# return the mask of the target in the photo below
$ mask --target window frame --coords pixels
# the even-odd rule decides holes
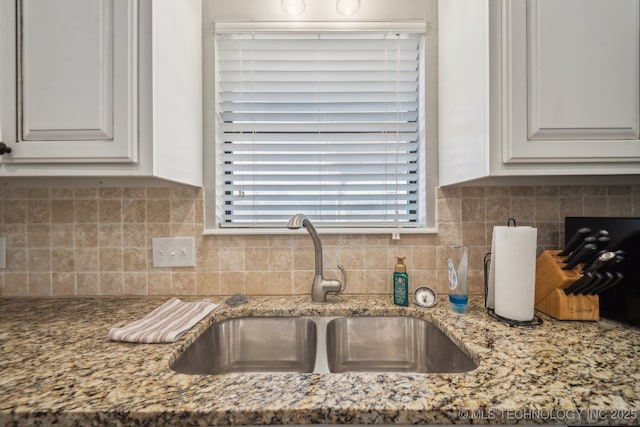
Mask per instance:
[[[401,234],[413,234],[436,233],[436,191],[438,175],[437,126],[437,36],[433,27],[429,22],[423,20],[413,21],[371,22],[304,22],[210,22],[203,41],[204,95],[204,145],[203,149],[204,179],[204,234],[242,235],[287,234],[292,233],[283,224],[282,228],[219,227],[216,218],[216,158],[215,154],[217,125],[216,118],[216,73],[215,40],[217,32],[275,31],[280,32],[293,31],[326,32],[330,31],[407,32],[423,32],[424,36],[421,55],[423,73],[420,77],[424,83],[424,90],[420,92],[421,102],[424,107],[419,118],[419,131],[423,136],[423,144],[419,159],[423,172],[420,177],[420,203],[423,207],[421,215],[424,219],[423,225],[415,227],[318,227],[323,234],[392,234],[397,237]]]

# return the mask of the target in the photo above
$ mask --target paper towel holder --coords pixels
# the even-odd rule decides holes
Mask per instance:
[[[541,317],[535,314],[531,320],[523,321],[510,319],[496,314],[494,309],[488,306],[489,280],[489,271],[491,260],[491,252],[487,252],[484,257],[483,263],[484,273],[484,289],[485,307],[489,316],[499,321],[506,323],[512,327],[516,326],[531,327],[542,325],[543,321]],[[515,218],[511,217],[507,220],[507,227],[516,227],[517,223]]]
[[[485,307],[487,312],[489,316],[497,320],[507,324],[512,327],[516,326],[529,327],[533,327],[537,326],[542,325],[543,322],[542,318],[534,313],[534,316],[532,320],[524,321],[520,321],[506,318],[495,313],[495,310],[487,306],[488,290],[488,273],[490,262],[490,258],[491,252],[487,252],[484,257],[484,289]]]

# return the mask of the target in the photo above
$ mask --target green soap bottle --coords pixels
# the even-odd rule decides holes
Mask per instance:
[[[409,306],[408,285],[408,276],[404,262],[405,256],[398,256],[393,275],[393,300],[394,304],[402,306]]]

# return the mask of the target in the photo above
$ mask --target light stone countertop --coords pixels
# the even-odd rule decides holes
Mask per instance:
[[[501,424],[640,424],[640,329],[610,321],[590,322],[556,321],[543,315],[544,324],[533,328],[511,327],[492,318],[485,312],[480,298],[472,299],[470,313],[461,316],[449,312],[443,296],[434,308],[396,307],[388,296],[341,296],[326,304],[313,304],[308,297],[251,297],[249,303],[235,308],[222,304],[174,344],[133,344],[108,341],[108,328],[123,325],[142,317],[170,298],[0,299],[0,354],[0,425],[245,425],[268,424],[480,424],[484,423]],[[191,375],[177,374],[169,368],[169,362],[211,324],[222,319],[250,315],[407,315],[430,319],[480,363],[474,371],[453,374],[355,373],[333,374],[251,374]]]

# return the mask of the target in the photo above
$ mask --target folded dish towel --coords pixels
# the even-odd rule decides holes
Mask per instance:
[[[143,343],[157,343],[174,342],[185,332],[211,312],[218,305],[207,301],[193,302],[186,302],[174,297],[144,317],[121,327],[110,329],[108,336],[110,340]]]

